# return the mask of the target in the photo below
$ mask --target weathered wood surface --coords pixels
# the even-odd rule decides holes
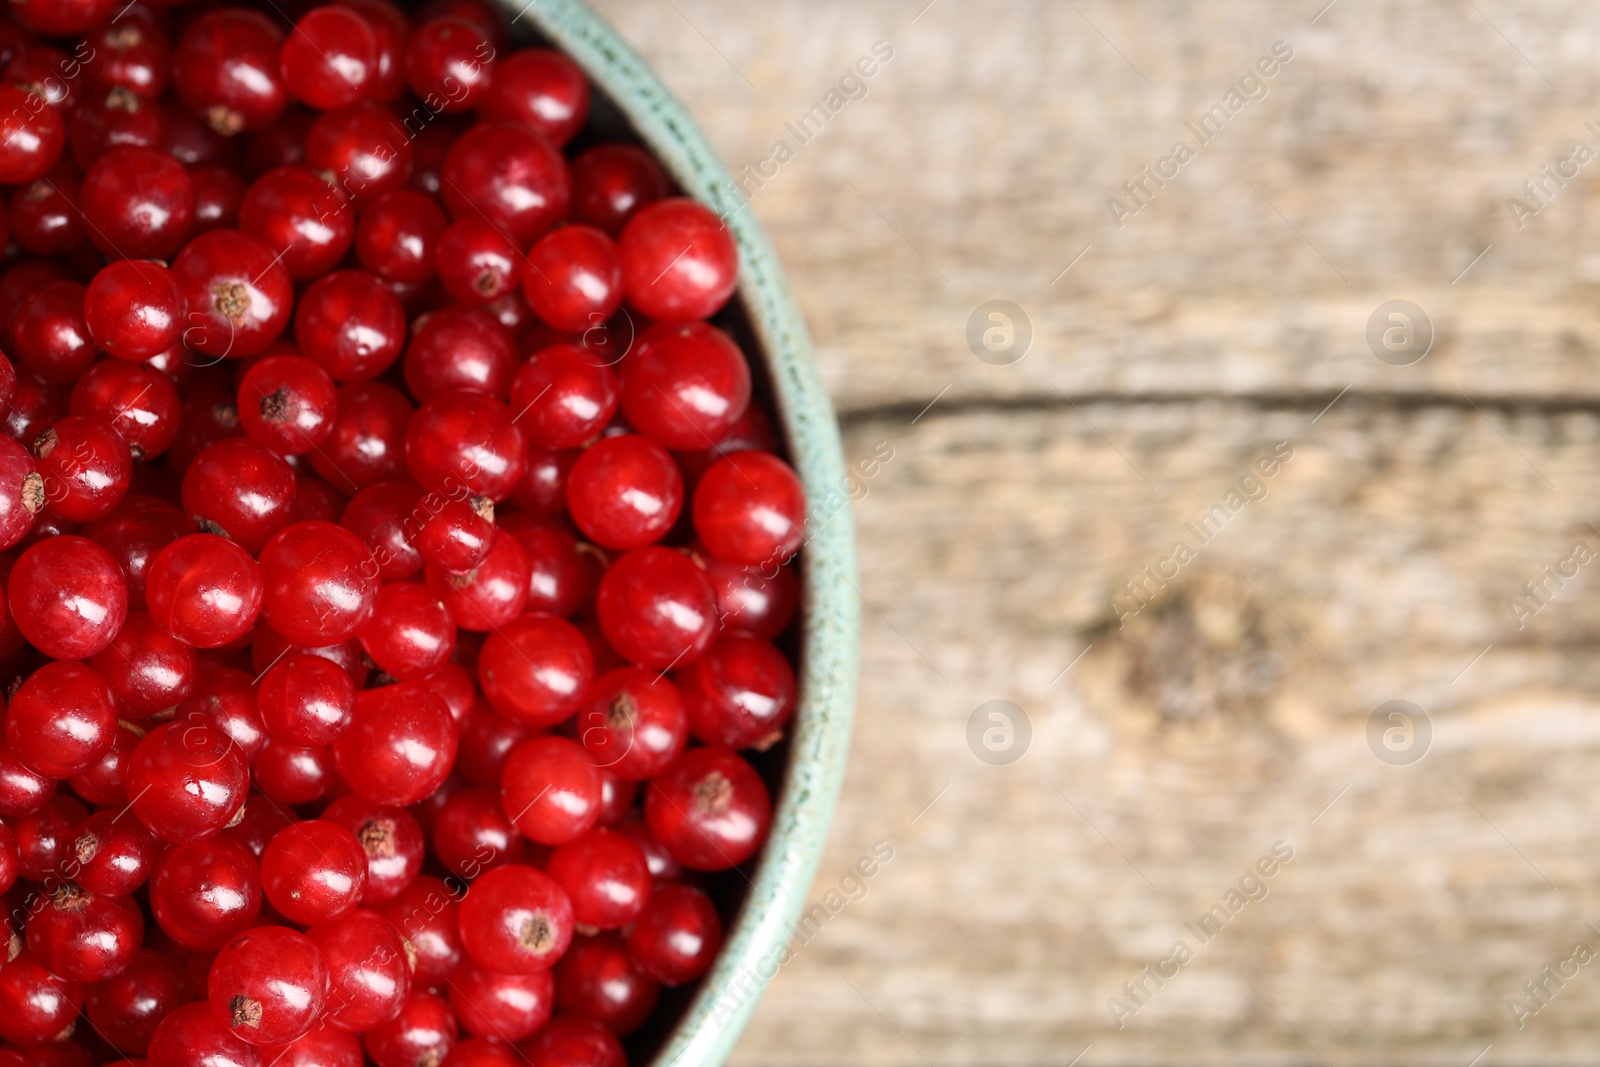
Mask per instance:
[[[1520,230],[1506,202],[1583,142],[1600,151],[1600,10],[1500,0],[1387,5],[1361,0],[1286,5],[1244,0],[1174,3],[785,0],[602,0],[600,6],[685,100],[729,161],[753,164],[880,39],[895,55],[754,197],[809,317],[853,458],[886,441],[895,453],[859,504],[866,639],[858,729],[817,901],[880,839],[895,856],[777,975],[736,1063],[1029,1064],[1095,1064],[1192,1063],[1595,1063],[1600,966],[1587,964],[1520,1027],[1507,1003],[1584,941],[1599,952],[1600,796],[1600,559],[1568,564],[1579,541],[1600,553],[1600,159],[1589,160]],[[1177,139],[1280,39],[1295,56],[1120,230],[1104,203]],[[1228,494],[1280,440],[1294,454],[1122,629],[1111,599]],[[1374,359],[1363,336],[1371,311],[1394,297],[1424,306],[1439,335],[1426,360],[1402,369]],[[1027,358],[1003,368],[976,360],[964,336],[973,308],[997,297],[1022,305],[1035,331]],[[1012,766],[987,766],[967,748],[967,717],[989,699],[1013,700],[1030,716],[1032,747]],[[1368,750],[1368,715],[1392,698],[1425,708],[1434,738],[1420,763],[1393,767]],[[1280,840],[1296,852],[1210,944],[1186,930]],[[1195,956],[1119,1031],[1106,1004],[1183,938]],[[1547,566],[1578,571],[1535,615],[1508,606]]]

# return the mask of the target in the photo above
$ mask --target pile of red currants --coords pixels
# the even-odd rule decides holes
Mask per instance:
[[[617,1067],[626,1035],[647,1053],[716,956],[744,865],[760,851],[772,820],[767,778],[797,697],[790,656],[805,503],[737,342],[711,322],[736,290],[737,247],[717,215],[673,191],[659,164],[607,122],[576,65],[550,48],[511,49],[501,20],[478,0],[436,0],[408,14],[386,0],[347,0],[296,11],[178,0],[12,0],[0,26],[0,348],[0,679],[8,679],[0,754],[0,878],[7,940],[0,970],[0,1067],[361,1067]]]

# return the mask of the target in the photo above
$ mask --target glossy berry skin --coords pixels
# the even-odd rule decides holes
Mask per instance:
[[[0,184],[10,185],[31,182],[47,173],[60,157],[66,142],[66,127],[55,108],[40,105],[38,98],[10,85],[0,85],[0,111],[17,119],[0,130]]]
[[[204,721],[191,718],[161,725],[150,731],[129,756],[125,778],[133,812],[153,834],[169,842],[199,842],[221,831],[243,806],[249,783],[248,766],[243,752],[225,733]]]
[[[746,634],[727,634],[719,638],[697,661],[676,673],[693,735],[703,743],[734,748],[768,748],[781,734],[782,728],[795,710],[796,682],[793,669],[783,655],[767,641]]]
[[[655,777],[683,752],[689,735],[689,720],[678,685],[654,672],[632,667],[614,669],[598,677],[585,693],[583,708],[576,721],[578,736],[595,764],[627,780],[638,781]]]
[[[640,210],[626,226],[620,240],[624,287],[629,303],[652,319],[667,322],[682,322],[709,318],[725,305],[737,286],[738,254],[731,234],[716,215],[706,207],[686,197],[663,199]]]
[[[496,790],[471,787],[452,794],[439,809],[431,833],[433,855],[444,868],[459,878],[473,879],[487,869],[523,859],[527,851],[526,844],[501,808]]]
[[[86,1014],[93,1028],[118,1050],[131,1055],[142,1055],[147,1049],[152,1034],[163,1019],[185,1002],[184,975],[170,954],[143,948],[119,974],[86,990]]]
[[[429,19],[419,26],[406,45],[404,63],[406,81],[416,97],[435,112],[454,113],[472,108],[483,95],[491,80],[491,61],[496,53],[487,35],[470,21],[453,15]]]
[[[77,982],[52,975],[32,953],[24,952],[0,967],[0,1035],[13,1044],[38,1044],[55,1038],[72,1023],[82,1004],[82,990]]]
[[[582,747],[567,738],[555,736],[534,737],[511,752],[502,771],[501,792],[503,806],[522,835],[539,844],[558,845],[577,839],[594,827],[600,815],[601,777]]]
[[[112,513],[86,527],[83,534],[108,550],[124,575],[128,586],[130,607],[141,610],[145,605],[145,587],[148,568],[160,550],[175,539],[192,531],[192,525],[180,510],[167,502],[136,494],[128,494]]]
[[[615,929],[631,923],[640,915],[651,893],[651,878],[643,853],[627,836],[597,827],[576,840],[557,847],[546,864],[546,873],[564,888],[572,904],[574,920],[577,924],[598,929]]]
[[[394,189],[377,196],[361,215],[357,223],[354,240],[357,254],[364,267],[386,281],[415,284],[428,280],[434,273],[434,250],[449,220],[435,199],[410,189]]]
[[[138,905],[126,897],[101,897],[70,882],[55,885],[42,906],[30,913],[27,925],[28,949],[51,973],[71,981],[93,983],[112,977],[130,963],[143,941],[144,921]]]
[[[601,581],[595,604],[602,632],[615,650],[632,663],[659,671],[688,665],[705,652],[715,636],[717,623],[715,595],[703,570],[681,552],[658,546],[631,551],[614,562]]]
[[[338,407],[336,386],[327,372],[312,360],[299,356],[280,355],[267,357],[253,363],[240,380],[238,407],[240,425],[250,438],[282,455],[297,455],[311,451],[329,436],[333,429]]]
[[[593,658],[586,641],[573,625],[553,615],[527,614],[490,633],[478,656],[478,678],[485,697],[497,712],[518,723],[535,728],[550,727],[570,717],[577,709],[594,674]]]
[[[83,316],[85,288],[73,281],[52,281],[36,287],[21,300],[11,319],[12,351],[20,363],[48,382],[62,384],[72,381],[87,368],[94,358],[94,346]]]
[[[546,971],[565,953],[574,933],[571,905],[565,893],[555,881],[529,865],[513,864],[495,868],[480,876],[461,902],[458,920],[464,950],[478,966],[500,974],[525,975]]]
[[[457,746],[455,727],[443,700],[426,687],[413,681],[357,693],[353,723],[333,745],[339,772],[354,793],[376,804],[411,805],[433,793],[443,782],[454,761]]]
[[[151,617],[167,633],[186,645],[199,648],[217,648],[233,643],[248,633],[259,615],[263,598],[263,583],[259,567],[246,550],[228,539],[212,534],[195,534],[182,537],[162,549],[151,564],[147,578],[146,595]]]
[[[176,710],[176,719],[180,721],[205,724],[216,729],[232,741],[248,761],[256,760],[266,742],[267,736],[258,711],[254,680],[246,671],[227,667],[209,667],[200,674],[190,695]]]
[[[37,775],[30,771],[6,748],[0,748],[0,815],[15,819],[32,815],[45,808],[55,794],[55,780]]]
[[[516,370],[517,350],[513,336],[487,309],[451,305],[418,318],[402,362],[406,384],[413,396],[429,398],[446,391],[459,389],[504,399]],[[525,418],[517,424],[527,425]]]
[[[290,94],[303,103],[318,110],[330,110],[354,104],[364,97],[376,72],[377,56],[376,36],[366,19],[354,10],[330,5],[312,9],[302,16],[284,42],[280,55],[281,81]]]
[[[5,721],[7,747],[24,765],[37,774],[59,779],[79,774],[92,766],[111,745],[117,718],[116,701],[109,686],[97,671],[81,663],[59,661],[44,665],[27,678],[13,697]]]
[[[771,818],[771,803],[764,783],[749,764],[730,749],[719,747],[690,749],[649,785],[645,803],[646,820],[653,835],[685,866],[695,870],[714,871],[736,866],[754,855],[766,838]]]
[[[68,407],[69,415],[91,418],[96,422],[111,426],[125,442],[132,462],[150,461],[165,452],[175,440],[180,428],[182,402],[176,387],[168,376],[150,365],[117,360],[103,360],[89,368],[73,388]]]
[[[26,251],[39,256],[60,256],[80,248],[86,241],[85,225],[78,204],[80,197],[80,182],[61,176],[57,182],[46,175],[18,192],[12,199],[6,219],[13,239]]]
[[[367,20],[374,34],[377,47],[377,58],[367,89],[367,99],[383,102],[393,101],[406,89],[403,66],[404,48],[411,26],[406,14],[388,0],[336,0],[343,6],[358,12]]]
[[[154,102],[144,100],[124,90],[113,89],[103,94],[95,92],[78,106],[69,120],[69,145],[75,164],[87,170],[110,149],[134,147],[163,151],[165,116],[162,108]]]
[[[29,452],[14,440],[7,437],[0,440],[0,544],[8,548],[22,540],[33,526],[37,513],[44,507],[46,500],[42,476],[37,473],[35,461]]]
[[[177,1009],[159,1024],[149,1042],[146,1067],[262,1067],[263,1062],[256,1048],[234,1036],[214,1012],[208,1003],[197,1001]]]
[[[401,934],[412,942],[417,958],[414,985],[437,984],[455,973],[466,959],[458,924],[459,900],[466,888],[453,879],[453,886],[431,876],[421,875],[384,909],[384,914]]]
[[[503,121],[480,122],[461,136],[451,148],[443,163],[441,196],[453,219],[485,218],[521,249],[529,247],[566,215],[572,193],[567,163],[547,138],[530,127]]]
[[[681,985],[695,980],[708,970],[721,946],[724,929],[714,907],[703,891],[684,883],[667,883],[656,886],[627,938],[628,955],[637,969],[649,977],[670,986]]]
[[[381,481],[393,481],[407,477],[404,450],[405,432],[415,406],[399,390],[378,382],[356,382],[339,387],[337,395],[337,411],[331,433],[309,457],[314,470],[341,491],[352,493]]]
[[[532,1067],[626,1067],[626,1056],[618,1040],[606,1026],[594,1020],[571,1015],[557,1015],[520,1048]]]
[[[405,808],[378,805],[354,795],[347,795],[333,802],[321,813],[321,818],[351,830],[366,854],[367,876],[361,903],[367,907],[382,905],[394,900],[415,881],[423,864],[425,844],[423,834],[415,816]]]
[[[284,250],[282,262],[293,280],[303,281],[319,277],[340,262],[354,238],[354,213],[324,177],[305,166],[282,166],[266,172],[248,188],[239,206],[239,228],[271,247]]]
[[[123,627],[108,647],[89,659],[89,665],[103,678],[113,695],[119,715],[132,719],[143,719],[163,709],[174,707],[187,697],[195,684],[197,668],[193,649],[174,638],[145,611],[129,613]]]
[[[183,476],[182,493],[183,505],[198,529],[231,539],[252,554],[258,555],[269,540],[291,523],[298,485],[292,468],[276,451],[247,438],[232,437],[210,444],[190,463]]]
[[[261,676],[257,693],[258,707],[267,730],[276,738],[290,744],[307,747],[328,746],[347,728],[353,714],[355,687],[349,675],[337,665],[321,657],[298,653],[286,655]]]
[[[680,470],[662,445],[638,434],[621,434],[600,440],[583,452],[573,465],[567,484],[568,509],[578,527],[588,538],[605,547],[620,550],[640,548],[660,540],[672,529],[682,508],[684,489]]]
[[[79,826],[71,846],[71,858],[75,863],[75,880],[82,889],[102,897],[125,897],[144,884],[153,873],[164,846],[134,818],[119,818],[119,810],[101,810]]]
[[[173,55],[173,88],[183,105],[224,137],[266,129],[283,113],[290,100],[278,74],[282,34],[267,16],[240,8],[224,8],[204,14],[185,31]]]
[[[306,747],[296,746],[268,737],[264,746],[253,762],[252,770],[254,786],[269,799],[281,805],[294,806],[311,804],[324,798],[337,780],[333,755],[330,747]]]
[[[86,659],[108,646],[126,618],[128,599],[126,581],[110,554],[96,543],[77,536],[54,536],[29,547],[16,561],[8,580],[8,601],[12,617],[28,642],[46,655],[59,659]]]
[[[527,441],[505,404],[480,394],[456,392],[425,402],[410,422],[406,436],[406,460],[412,476],[422,488],[455,496],[463,492],[498,502],[509,497],[526,469]]]
[[[463,1030],[478,1037],[493,1037],[505,1041],[518,1041],[532,1034],[549,1019],[554,1006],[554,977],[548,970],[526,975],[497,974],[470,963],[451,980],[448,997]]]
[[[460,572],[470,570],[483,562],[491,551],[496,533],[492,503],[482,499],[478,507],[465,500],[445,501],[424,523],[415,538],[416,549],[426,564],[452,572]]]
[[[488,304],[515,291],[520,279],[524,260],[503,225],[481,216],[465,216],[452,223],[442,232],[435,247],[434,264],[440,282],[452,298],[469,306]]]
[[[277,632],[292,642],[314,647],[338,643],[352,637],[371,614],[379,586],[375,562],[365,544],[351,532],[330,523],[313,521],[292,524],[276,534],[261,552],[260,563],[264,582],[263,615]]]
[[[491,83],[478,106],[478,114],[484,118],[519,122],[537,130],[558,146],[566,144],[582,126],[589,109],[589,88],[582,72],[571,59],[556,50],[531,48],[518,51],[496,62]]]
[[[408,578],[420,571],[424,563],[407,528],[414,529],[423,493],[409,482],[383,481],[364,488],[353,495],[340,517],[339,524],[362,538],[371,551],[380,577],[385,581],[396,581]]]
[[[170,267],[186,297],[186,320],[183,343],[211,357],[239,359],[262,352],[280,335],[289,320],[294,296],[289,272],[277,258],[277,251],[255,237],[237,230],[217,229],[197,235],[183,249]]]
[[[573,194],[571,216],[574,221],[600,229],[616,238],[636,212],[645,206],[667,196],[670,185],[659,164],[644,150],[634,145],[622,143],[599,144],[581,154],[572,163]]]
[[[317,945],[305,935],[282,926],[262,926],[242,933],[227,944],[213,960],[207,982],[207,996],[214,1014],[234,1037],[256,1046],[289,1043],[308,1033],[324,1011],[330,972]]]
[[[263,1062],[278,1067],[362,1067],[363,1061],[361,1048],[356,1036],[323,1022],[299,1040],[283,1046],[267,1047],[260,1049]]]
[[[152,912],[162,931],[178,945],[192,950],[214,952],[255,922],[262,900],[260,869],[255,855],[244,845],[226,834],[209,841],[177,845],[167,853],[151,882],[150,899]]]
[[[638,971],[629,958],[620,935],[610,932],[576,939],[556,970],[557,1003],[561,1010],[601,1022],[614,1033],[625,1036],[638,1028],[654,1009],[659,993],[659,983]]]
[[[347,1031],[364,1032],[396,1018],[409,998],[411,989],[411,971],[401,937],[387,919],[372,910],[358,909],[340,919],[311,927],[306,934],[321,951],[328,970],[327,1022]]]
[[[79,205],[88,224],[89,238],[103,254],[111,258],[170,259],[189,237],[193,226],[194,187],[185,167],[159,148],[127,145],[111,148],[89,167],[82,184]]]
[[[132,471],[132,457],[128,443],[109,422],[97,417],[70,415],[55,423],[34,441],[32,450],[42,479],[47,511],[70,521],[87,522],[108,515],[127,493]]]
[[[616,243],[600,229],[582,226],[565,226],[544,236],[530,250],[522,271],[524,297],[540,319],[560,331],[579,332],[603,323],[616,312],[623,298],[620,258]]]
[[[696,488],[693,506],[695,527],[704,546],[717,558],[737,565],[770,567],[787,561],[799,548],[804,538],[805,500],[798,478],[789,466],[767,452],[738,452],[719,461],[707,471]]]
[[[298,822],[281,831],[268,845],[261,859],[262,885],[267,899],[278,912],[295,923],[310,924],[334,921],[350,913],[358,906],[366,877],[366,855],[351,831],[323,819]]]
[[[569,617],[592,603],[599,577],[605,566],[605,558],[594,546],[581,545],[568,530],[541,518],[524,514],[508,516],[502,527],[520,542],[529,558],[530,574],[527,610]]]
[[[118,259],[98,272],[88,286],[84,300],[84,317],[88,331],[100,348],[120,359],[135,361],[146,360],[170,348],[179,340],[184,328],[185,301],[177,281],[163,265],[146,260]]]
[[[400,187],[412,171],[413,155],[409,133],[388,109],[367,100],[323,115],[312,124],[306,135],[306,165],[320,174],[327,175],[340,196],[362,206],[381,194]]]
[[[38,813],[15,820],[12,825],[18,848],[18,869],[21,876],[29,881],[42,882],[49,878],[54,883],[54,875],[68,859],[76,826],[87,817],[87,810],[75,798],[58,793]]]
[[[420,583],[398,582],[385,585],[379,590],[372,615],[357,633],[363,648],[379,669],[397,679],[420,681],[441,670],[456,647],[456,625],[448,610],[438,597]]]
[[[444,1063],[455,1044],[458,1031],[456,1018],[445,1000],[432,994],[420,992],[413,994],[396,1018],[364,1034],[364,1044],[368,1057],[379,1067],[415,1067]]]
[[[531,355],[512,378],[510,399],[512,410],[522,413],[517,423],[524,428],[532,444],[545,449],[560,450],[580,447],[605,428],[617,410],[620,391],[615,373],[579,345],[562,343],[542,348]]]
[[[242,203],[248,189],[245,179],[231,169],[215,165],[204,164],[190,166],[190,177],[195,190],[194,233],[201,233],[213,230],[238,228]]]
[[[745,413],[752,395],[749,367],[742,353],[724,332],[703,323],[653,327],[642,336],[633,358],[625,361],[621,378],[621,408],[632,426],[671,450],[688,451],[710,448],[723,439]]]
[[[397,297],[378,278],[363,271],[336,271],[317,280],[303,295],[295,318],[295,336],[303,354],[319,363],[336,381],[365,381],[383,372],[399,357],[406,337],[406,317]]]
[[[461,728],[456,772],[473,784],[498,787],[505,761],[517,746],[535,735],[536,731],[505,718],[478,703],[472,710]]]

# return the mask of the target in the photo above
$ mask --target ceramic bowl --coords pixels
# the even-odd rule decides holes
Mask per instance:
[[[564,51],[580,65],[597,91],[596,111],[608,110],[653,152],[682,190],[722,214],[737,243],[741,260],[738,315],[747,353],[768,384],[790,460],[802,480],[808,500],[808,536],[800,556],[803,590],[799,642],[799,700],[778,782],[771,835],[756,864],[718,960],[660,1046],[654,1062],[662,1067],[698,1067],[722,1063],[742,1032],[768,979],[775,973],[813,879],[824,845],[846,759],[858,669],[859,615],[854,540],[838,424],[818,375],[807,330],[766,234],[694,121],[638,56],[589,7],[574,0],[493,0],[523,44],[534,34]]]

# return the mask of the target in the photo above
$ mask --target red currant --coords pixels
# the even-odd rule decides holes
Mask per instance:
[[[199,842],[218,833],[240,812],[248,788],[249,774],[245,755],[229,736],[203,720],[191,718],[158,726],[145,736],[129,757],[125,776],[133,812],[155,836],[171,842]]]
[[[293,922],[308,924],[330,922],[351,913],[359,904],[366,876],[366,855],[360,844],[350,830],[322,819],[298,822],[282,830],[268,845],[261,859],[262,888],[268,901],[280,913]]]
[[[622,434],[600,440],[580,454],[572,467],[567,484],[567,502],[574,521],[585,535],[605,548],[634,549],[660,541],[675,525],[682,507],[684,487],[681,474],[667,451],[654,441],[636,434]]]
[[[596,605],[600,626],[608,642],[627,660],[659,671],[692,663],[712,644],[717,624],[715,594],[703,570],[680,551],[651,546],[625,554],[612,565],[600,582]]]
[[[299,1039],[312,1029],[324,1010],[330,973],[318,946],[305,935],[282,926],[260,926],[237,936],[218,953],[210,968],[207,985],[210,1008],[232,1036],[254,1045],[279,1045]]]
[[[354,793],[377,804],[412,805],[435,791],[448,774],[456,753],[456,729],[444,702],[429,689],[413,681],[357,693],[353,722],[333,745],[339,771]]]
[[[502,804],[513,823],[524,836],[539,844],[558,845],[578,838],[595,826],[600,813],[601,778],[582,746],[564,737],[542,736],[533,738],[512,751],[503,768],[501,786]],[[480,960],[493,967],[491,961]]]
[[[734,752],[721,746],[690,749],[649,785],[644,809],[650,830],[681,864],[696,870],[715,871],[737,866],[752,856],[764,841],[770,825],[771,807],[766,787],[752,767]]]
[[[279,56],[282,84],[292,96],[316,110],[330,110],[356,103],[364,97],[376,72],[377,58],[377,38],[367,20],[351,8],[329,5],[313,9],[302,16],[284,42]]]

